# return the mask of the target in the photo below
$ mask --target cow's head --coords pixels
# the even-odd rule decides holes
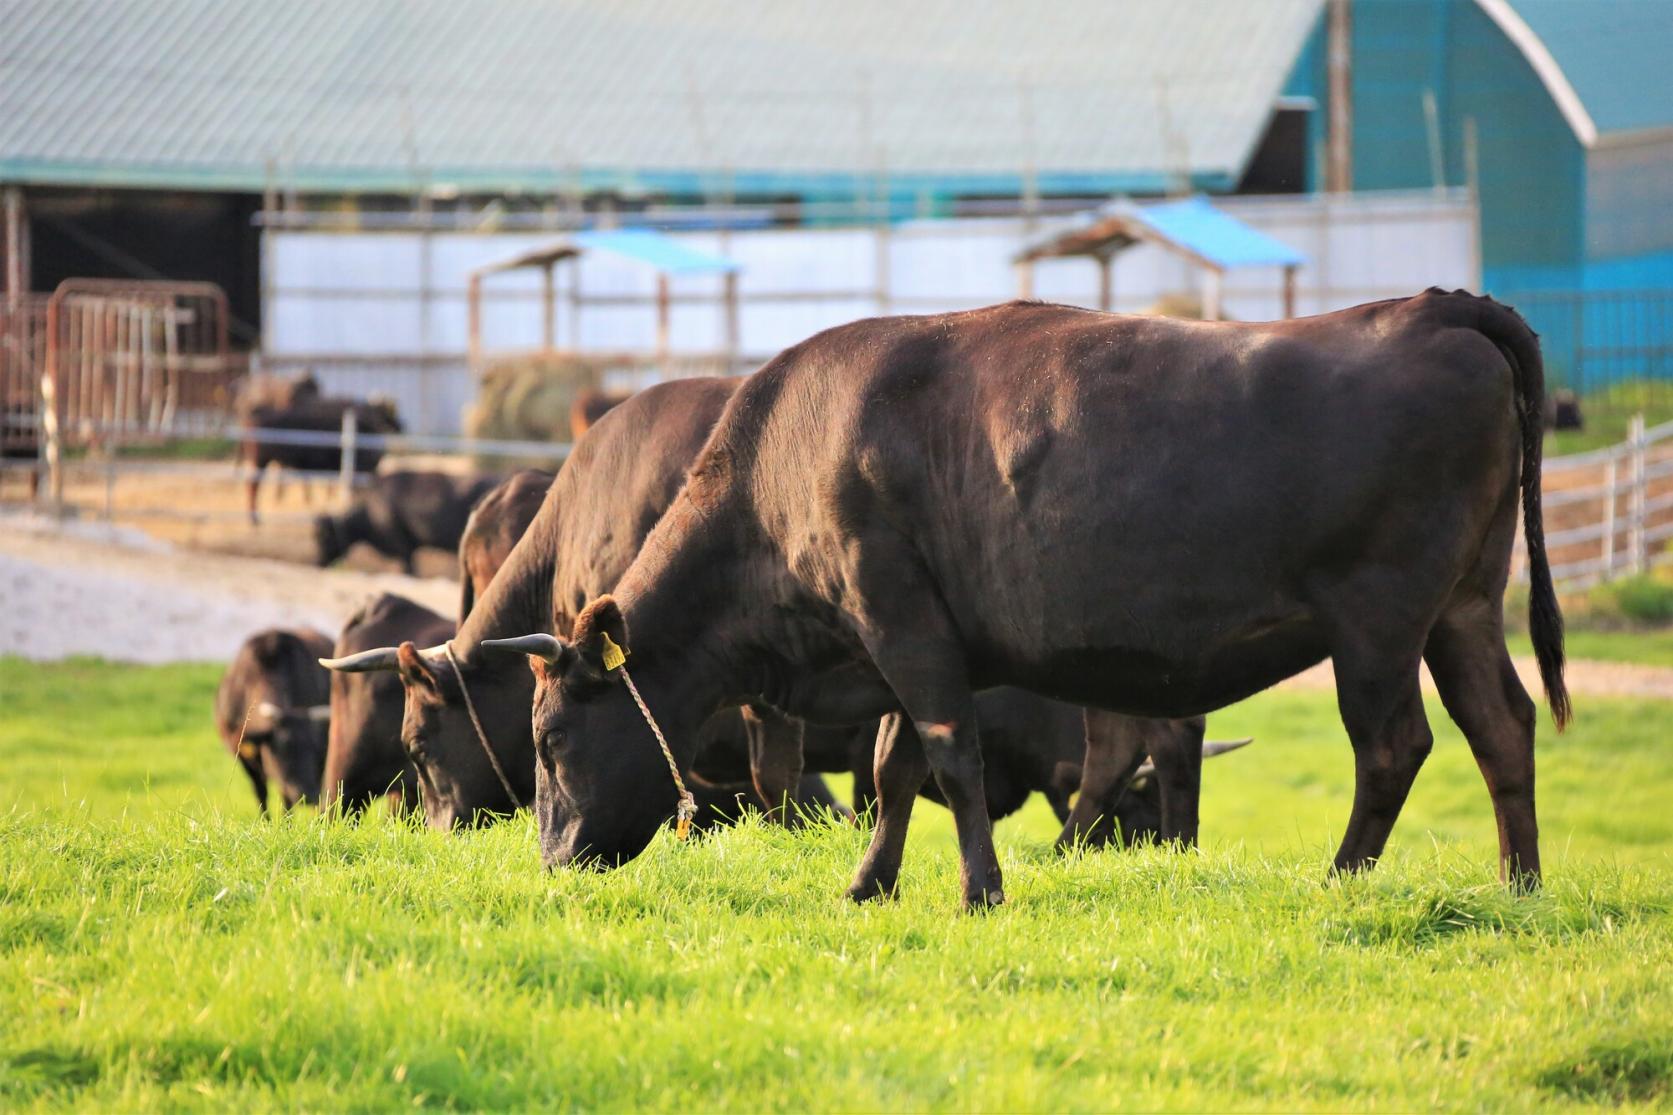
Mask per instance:
[[[332,565],[348,551],[349,544],[342,536],[337,519],[329,515],[319,515],[314,521],[315,557],[316,563],[321,567]]]
[[[299,707],[287,706],[264,700],[257,703],[249,713],[236,754],[254,780],[259,771],[263,785],[277,788],[284,807],[288,810],[299,803],[311,804],[318,801],[325,761],[330,710],[328,705]]]
[[[521,749],[512,745],[526,733],[527,676],[497,666],[497,659],[490,659],[485,669],[469,670],[464,682],[472,686],[471,698],[496,751],[495,758],[517,797],[509,798],[471,719],[459,673],[447,656],[446,644],[420,649],[408,641],[396,647],[383,647],[321,662],[330,669],[348,672],[395,671],[401,679],[404,699],[400,740],[418,776],[421,801],[430,827],[446,829],[482,823],[520,808],[529,777],[524,764],[510,760]]]
[[[536,679],[532,727],[535,750],[536,806],[543,862],[549,867],[579,863],[603,868],[621,865],[638,855],[674,813],[678,795],[666,759],[619,673],[606,665],[607,647],[630,648],[626,623],[613,597],[603,596],[588,606],[576,620],[569,642],[547,634],[484,642],[485,647],[528,654]],[[694,739],[699,725],[652,682],[639,690],[673,747]],[[651,663],[629,663],[629,669]]]

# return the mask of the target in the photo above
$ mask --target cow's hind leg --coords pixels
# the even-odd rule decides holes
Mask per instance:
[[[1417,653],[1395,657],[1351,651],[1334,655],[1339,709],[1353,746],[1355,761],[1355,795],[1348,827],[1333,865],[1337,871],[1361,871],[1374,865],[1381,853],[1417,774],[1432,747],[1432,736],[1421,700]]]
[[[870,843],[848,894],[855,902],[894,895],[913,805],[930,772],[929,763],[915,731],[902,714],[891,714],[881,719],[875,744],[872,785],[876,801],[875,826]]]
[[[1515,887],[1528,889],[1538,885],[1540,874],[1535,798],[1534,748],[1536,708],[1512,665],[1503,637],[1501,612],[1490,600],[1476,598],[1450,608],[1431,633],[1425,653],[1443,703],[1469,743],[1493,800],[1499,836],[1502,876]]]

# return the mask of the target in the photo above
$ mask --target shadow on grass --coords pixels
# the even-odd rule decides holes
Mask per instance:
[[[1592,1103],[1637,1104],[1661,1101],[1673,1093],[1673,1037],[1663,1036],[1652,1038],[1637,1038],[1611,1043],[1595,1044],[1577,1056],[1563,1059],[1539,1074],[1536,1080],[1539,1086],[1573,1100]]]

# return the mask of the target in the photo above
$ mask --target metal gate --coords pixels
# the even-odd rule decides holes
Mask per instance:
[[[232,414],[234,381],[244,369],[228,352],[228,312],[226,294],[214,283],[73,279],[64,281],[45,302],[44,319],[36,323],[45,340],[31,347],[40,366],[38,405],[44,452],[55,499],[62,495],[62,456],[67,447],[106,446],[118,441],[145,440],[224,430]]]

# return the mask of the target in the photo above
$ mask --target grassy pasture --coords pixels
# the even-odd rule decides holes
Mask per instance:
[[[1256,734],[1259,743],[1208,768],[1202,851],[1053,854],[1054,821],[1039,803],[998,829],[1010,906],[986,917],[959,916],[951,828],[945,812],[921,803],[898,902],[855,909],[839,897],[864,843],[860,831],[832,825],[793,835],[753,823],[687,846],[661,836],[638,862],[610,876],[539,871],[529,819],[451,838],[377,816],[358,826],[304,816],[262,824],[242,778],[214,740],[207,711],[219,668],[0,663],[0,1110],[385,1109],[398,1107],[588,1109],[1525,1109],[1673,1104],[1673,702],[1581,700],[1574,730],[1541,736],[1540,788],[1548,889],[1518,900],[1496,886],[1491,811],[1466,747],[1436,706],[1437,743],[1382,866],[1371,877],[1326,883],[1323,870],[1349,810],[1352,762],[1328,693],[1268,693],[1212,718],[1212,735]]]

